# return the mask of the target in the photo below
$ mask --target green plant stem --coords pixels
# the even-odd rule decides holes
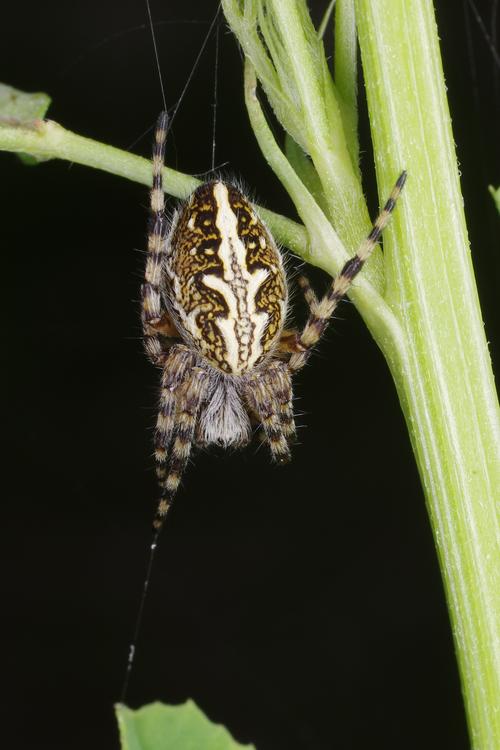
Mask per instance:
[[[386,197],[400,169],[408,169],[409,180],[389,228],[384,232],[384,274],[373,274],[369,266],[354,287],[353,298],[387,360],[397,388],[421,476],[443,576],[474,750],[500,749],[500,608],[498,495],[500,490],[500,426],[499,411],[471,264],[437,36],[431,0],[356,0],[356,15],[368,100],[380,196]],[[325,82],[324,71],[310,64],[309,56],[320,56],[310,33],[299,36],[306,5],[298,0],[270,0],[268,7],[276,16],[266,19],[278,55],[283,55],[276,70],[266,55],[252,16],[248,29],[237,0],[223,0],[227,19],[239,28],[243,45],[270,97],[274,96],[274,113],[287,115],[296,143],[307,132],[311,153],[331,210],[327,217],[286,161],[266,125],[256,98],[252,70],[247,67],[246,96],[254,128],[266,158],[289,190],[315,244],[310,244],[305,227],[270,212],[259,210],[277,239],[311,262],[335,273],[345,258],[345,248],[367,223],[366,207],[355,211],[363,195],[343,138],[328,139],[332,124],[338,127],[340,117],[323,106],[334,97],[333,88],[316,86],[319,79]],[[101,169],[149,185],[152,171],[149,161],[66,131],[55,123],[38,120],[25,124],[0,120],[0,149],[29,153],[42,158],[60,158]],[[165,190],[183,198],[199,183],[192,178],[165,168]],[[281,82],[277,72],[293,71],[300,106],[293,112],[285,94],[291,79]],[[337,233],[328,222],[339,212],[344,215]]]
[[[247,108],[254,133],[265,158],[284,186],[295,204],[299,216],[304,222],[311,238],[311,248],[314,248],[313,260],[303,256],[335,277],[350,256],[338,235],[313,197],[303,184],[277,144],[264,116],[256,94],[256,73],[248,58],[245,64],[245,97]],[[348,292],[380,346],[385,344],[391,356],[397,359],[404,355],[405,347],[398,321],[373,283],[362,273]]]
[[[385,243],[387,301],[398,318],[408,345],[407,368],[400,370],[398,361],[388,357],[403,407],[424,488],[443,575],[473,745],[476,750],[500,749],[500,606],[498,501],[500,486],[500,437],[499,412],[471,263],[432,0],[357,0],[356,12],[379,184],[382,195],[388,189],[395,169],[404,164],[409,174],[407,189]]]
[[[357,139],[351,128],[350,141],[343,126],[349,118],[348,104],[341,108],[328,67],[322,43],[310,19],[304,0],[244,0],[222,0],[222,7],[226,18],[253,67],[277,117],[287,132],[311,159],[321,184],[322,204],[339,237],[351,255],[369,231],[371,224],[359,177],[359,166],[353,164],[353,154],[357,149]],[[376,248],[364,270],[364,274],[379,291],[384,289],[383,260],[380,249]]]
[[[60,159],[105,171],[150,187],[152,176],[151,161],[133,154],[82,136],[67,130],[54,121],[40,119],[27,122],[20,122],[11,118],[0,118],[0,150],[31,155],[41,160],[52,159]],[[309,239],[305,228],[292,220],[261,207],[257,207],[260,214],[278,241],[300,255],[315,261],[309,249]],[[163,182],[165,191],[172,196],[184,199],[201,183],[196,178],[165,167],[163,173]]]
[[[355,18],[354,0],[337,0],[335,12],[334,67],[334,78],[342,113],[347,142],[353,164],[359,176],[359,144],[358,140],[357,87],[358,74],[357,65],[357,40]]]
[[[473,746],[476,750],[500,749],[500,627],[499,534],[496,502],[500,489],[500,432],[499,413],[471,264],[436,29],[431,0],[356,0],[356,14],[367,90],[380,196],[387,196],[396,176],[403,167],[409,172],[408,184],[389,228],[384,233],[385,286],[372,284],[367,273],[357,281],[351,295],[387,360],[397,388],[423,484],[442,570],[462,679]],[[350,195],[353,175],[336,167],[346,165],[344,139],[329,141],[325,127],[338,121],[336,110],[332,121],[326,108],[333,89],[318,86],[325,69],[312,39],[302,0],[267,0],[260,13],[262,34],[271,52],[278,78],[273,87],[294,85],[308,148],[323,188],[329,185],[329,204],[335,203],[335,190],[344,188]],[[267,161],[285,186],[310,234],[317,262],[324,268],[337,271],[342,260],[345,226],[358,218],[349,216],[338,226],[334,211],[323,212],[303,183],[278,146],[264,118],[255,91],[254,63],[258,76],[270,74],[257,55],[241,22],[243,5],[234,0],[223,0],[224,8],[248,56],[245,85],[247,106],[255,134]],[[328,225],[333,217],[336,233]],[[280,120],[286,129],[289,117]]]

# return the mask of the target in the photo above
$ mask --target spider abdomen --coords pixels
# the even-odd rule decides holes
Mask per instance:
[[[170,236],[166,263],[168,303],[181,335],[190,343],[215,367],[227,373],[243,374],[262,362],[278,341],[285,320],[287,301],[287,288],[281,255],[270,235],[250,204],[238,189],[220,181],[201,185],[191,196],[174,221]]]

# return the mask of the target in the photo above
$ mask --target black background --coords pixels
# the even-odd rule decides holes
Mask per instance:
[[[466,749],[468,742],[451,635],[433,541],[405,427],[386,365],[352,305],[345,303],[308,368],[297,379],[300,440],[290,466],[277,469],[256,446],[240,454],[199,454],[191,464],[159,549],[128,701],[135,706],[158,698],[175,704],[191,696],[213,720],[225,723],[238,740],[256,743],[258,750]],[[2,738],[22,748],[117,748],[112,703],[118,698],[150,540],[150,521],[156,495],[151,447],[158,376],[142,354],[137,301],[145,242],[147,192],[139,185],[96,171],[58,161],[27,169],[10,153],[1,157],[4,308],[2,319],[4,361],[9,378],[5,387],[2,553]],[[162,105],[142,0],[111,2],[27,3],[3,10],[1,68],[4,81],[25,90],[47,90],[54,100],[49,116],[71,129],[125,149],[152,124]],[[499,223],[485,185],[499,182],[498,135],[498,78],[489,52],[472,16],[468,27],[474,58],[469,57],[463,4],[440,1],[437,12],[474,261],[489,338],[495,335]],[[241,92],[241,66],[235,43],[223,29],[220,54],[217,162],[245,179],[266,206],[294,215],[283,190],[265,167],[247,123]],[[176,102],[213,15],[215,2],[152,3],[169,106]],[[169,150],[169,162],[185,172],[200,173],[210,168],[214,43],[210,42],[177,117]],[[372,214],[377,208],[367,126],[363,121],[363,167]],[[148,134],[133,149],[148,156],[151,142]],[[489,28],[491,2],[477,3]],[[323,3],[311,3],[317,20]],[[327,277],[313,274],[320,289]]]

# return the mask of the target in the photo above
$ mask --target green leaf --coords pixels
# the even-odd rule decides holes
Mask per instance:
[[[41,92],[37,93],[27,93],[16,89],[5,84],[0,83],[0,121],[10,124],[14,124],[29,123],[44,118],[45,115],[51,102],[51,98],[46,94]],[[39,158],[31,154],[19,153],[18,156],[26,165],[33,165],[46,160],[46,158]]]
[[[495,189],[491,184],[488,188],[489,191],[492,196],[496,206],[497,210],[500,215],[500,187],[499,187]]]
[[[44,93],[28,93],[20,91],[10,86],[0,83],[0,118],[7,118],[16,119],[19,121],[24,122],[44,117],[51,102],[50,97]]]
[[[158,702],[133,710],[122,704],[115,705],[122,750],[236,750],[243,748],[254,749],[254,745],[242,745],[236,742],[222,725],[213,724],[196,705],[189,699],[185,704],[177,706],[166,705]]]
[[[325,214],[327,213],[328,209],[321,182],[312,162],[302,149],[287,132],[285,138],[285,153],[287,158],[302,182],[307,188]]]
[[[358,104],[357,42],[355,18],[354,0],[337,0],[335,11],[334,62],[335,82],[338,102],[344,127],[347,144],[355,170],[359,171]]]

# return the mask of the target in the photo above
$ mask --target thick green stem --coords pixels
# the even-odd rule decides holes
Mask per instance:
[[[381,194],[388,189],[395,169],[403,163],[409,174],[407,189],[391,231],[385,241],[387,301],[398,318],[409,346],[406,373],[388,357],[401,400],[423,483],[440,560],[460,668],[473,746],[478,750],[497,750],[500,746],[500,606],[498,501],[500,486],[500,434],[498,405],[473,275],[436,28],[431,0],[357,0],[357,21],[368,99],[377,171]]]
[[[356,0],[356,14],[367,90],[380,196],[386,197],[399,170],[408,169],[408,185],[384,237],[386,286],[367,283],[367,273],[356,285],[353,298],[388,361],[399,394],[422,479],[440,559],[461,672],[473,744],[477,750],[497,750],[500,746],[500,631],[499,530],[496,504],[500,487],[500,437],[499,412],[470,259],[436,29],[431,0]],[[249,6],[259,8],[257,16],[277,74],[272,85],[284,92],[292,87],[296,109],[292,136],[302,132],[329,206],[343,204],[333,196],[338,189],[351,196],[353,175],[347,167],[345,137],[330,140],[326,130],[338,128],[338,104],[334,87],[318,85],[325,80],[324,61],[312,38],[303,0],[223,1],[225,12],[250,60],[260,79],[262,66],[240,21]],[[338,267],[347,226],[359,217],[345,216],[341,219],[324,205],[320,191],[309,192],[282,153],[267,126],[256,97],[253,73],[247,62],[246,98],[253,127],[264,155],[292,197],[317,249],[315,255],[323,267]],[[255,19],[251,16],[251,28],[256,35]],[[289,117],[280,120],[287,130]],[[332,218],[336,232],[327,227]]]

